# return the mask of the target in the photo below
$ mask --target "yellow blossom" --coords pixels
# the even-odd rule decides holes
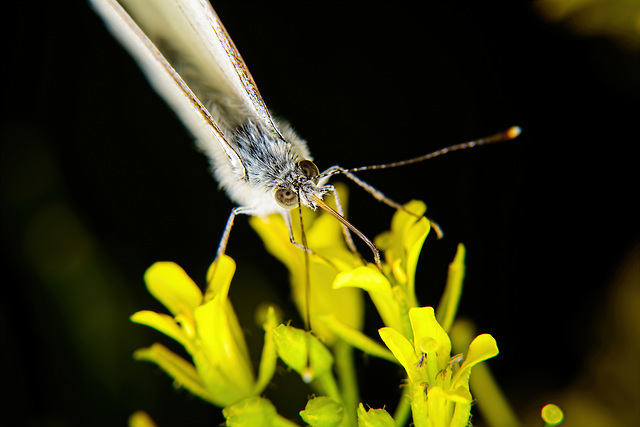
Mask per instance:
[[[466,426],[470,416],[472,398],[469,389],[469,380],[472,366],[499,353],[495,340],[488,334],[478,335],[470,345],[466,359],[461,364],[461,356],[451,357],[451,343],[447,334],[437,321],[432,307],[410,308],[409,314],[412,330],[412,340],[395,329],[387,327],[378,330],[381,338],[404,368],[408,378],[406,393],[411,402],[414,426]]]
[[[472,400],[469,385],[472,366],[499,353],[495,340],[488,334],[479,335],[469,344],[466,356],[451,355],[452,345],[448,334],[457,313],[465,271],[465,248],[461,244],[449,269],[445,290],[437,309],[419,306],[415,292],[415,272],[421,249],[431,227],[424,215],[426,208],[421,201],[412,201],[394,215],[390,229],[374,239],[384,255],[382,271],[348,249],[340,223],[328,214],[303,210],[307,246],[314,252],[308,256],[311,283],[310,310],[313,332],[279,324],[271,308],[264,323],[265,341],[257,380],[254,375],[242,331],[227,295],[235,269],[234,261],[224,255],[210,271],[208,288],[204,295],[182,269],[173,263],[155,263],[144,276],[149,291],[168,308],[170,315],[145,311],[134,314],[131,320],[153,327],[180,343],[191,357],[192,364],[157,343],[135,353],[136,358],[156,363],[181,385],[203,399],[224,408],[227,425],[294,425],[280,416],[268,399],[259,397],[273,375],[278,356],[291,370],[299,373],[317,395],[300,414],[307,423],[314,426],[389,426],[406,424],[412,414],[415,427],[465,426],[469,423]],[[359,397],[353,353],[354,348],[401,365],[407,376],[403,396],[393,417],[384,409],[366,409]],[[263,239],[268,250],[288,267],[291,275],[293,297],[304,319],[308,286],[305,253],[291,244],[285,222],[277,215],[266,219],[251,218],[251,223]],[[385,326],[378,331],[384,345],[362,333],[363,305],[361,289],[367,291]],[[301,242],[299,220],[295,211],[292,217],[296,241]],[[347,197],[340,189],[342,201]]]
[[[415,275],[418,259],[424,242],[431,228],[429,220],[425,217],[421,217],[426,211],[426,206],[423,201],[414,200],[404,205],[405,210],[399,210],[393,216],[390,230],[383,233],[376,237],[375,242],[378,247],[384,254],[386,263],[384,270],[386,276],[402,289],[407,301],[407,307],[414,307],[418,305],[415,294]]]
[[[197,286],[177,264],[169,262],[157,262],[145,272],[145,282],[150,293],[168,309],[171,315],[141,310],[130,317],[132,321],[152,327],[180,343],[191,357],[192,364],[157,342],[150,347],[138,350],[134,354],[136,359],[149,361],[156,364],[174,379],[176,383],[203,399],[215,405],[224,407],[249,397],[259,395],[270,381],[275,369],[276,357],[273,332],[278,322],[273,309],[269,310],[264,326],[265,341],[258,379],[254,377],[249,355],[242,331],[230,302],[227,297],[230,283],[235,271],[235,263],[229,256],[222,256],[211,270],[206,298]]]
[[[330,346],[335,340],[334,333],[320,322],[313,321],[324,315],[333,314],[341,323],[357,330],[361,330],[363,323],[363,302],[361,292],[354,288],[334,289],[332,285],[337,274],[343,271],[348,271],[363,264],[360,257],[350,251],[346,245],[341,224],[329,214],[323,211],[314,212],[304,208],[303,213],[303,224],[308,246],[315,254],[310,254],[309,259],[310,294],[309,298],[312,328],[315,335],[321,337]],[[290,273],[293,298],[302,317],[306,319],[307,287],[304,252],[291,244],[285,223],[280,215],[272,215],[267,218],[251,217],[249,222],[263,240],[268,251],[282,262],[288,269]],[[299,217],[297,210],[291,210],[293,232],[297,242],[301,242]],[[347,197],[345,187],[337,185],[341,200],[344,205]],[[335,208],[335,203],[328,200],[328,204]]]

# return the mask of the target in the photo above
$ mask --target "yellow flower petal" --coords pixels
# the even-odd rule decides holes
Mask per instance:
[[[453,390],[446,390],[447,400],[458,403],[468,404],[470,405],[473,399],[470,392],[467,388],[459,387]]]
[[[224,327],[227,328],[230,335],[234,340],[237,349],[243,356],[245,360],[249,360],[249,354],[244,337],[243,329],[240,325],[231,303],[228,299],[228,294],[231,283],[236,270],[236,263],[232,258],[226,255],[222,255],[216,264],[212,264],[207,274],[209,283],[205,298],[205,302],[201,307],[208,304],[214,297],[218,302],[210,306],[208,310],[213,310],[219,313],[223,313],[222,317],[216,316],[217,321],[224,318]],[[209,330],[211,329],[205,316],[203,322],[203,326]]]
[[[438,364],[436,372],[446,369],[449,359],[451,351],[451,343],[447,334],[437,321],[432,307],[423,307],[419,308],[415,307],[409,310],[409,315],[413,331],[415,350],[418,353],[433,353],[433,347],[435,347],[435,352]],[[431,348],[420,348],[428,341]]]
[[[390,267],[389,271],[395,279],[403,288],[409,299],[409,307],[418,306],[415,294],[415,274],[417,263],[422,246],[430,230],[430,222],[425,218],[418,218],[403,210],[399,210],[392,217],[391,230],[376,237],[375,242],[384,253],[386,261]],[[417,215],[423,215],[426,210],[426,206],[423,202],[415,200],[404,205],[405,209]]]
[[[470,424],[469,422],[471,414],[471,409],[472,397],[469,391],[463,387],[459,387],[458,389],[448,392],[449,399],[455,403],[455,408],[453,416],[450,423],[451,426],[466,426]],[[511,424],[503,424],[506,425],[513,425]]]
[[[392,328],[386,327],[379,329],[379,334],[384,343],[391,351],[400,364],[403,366],[407,373],[412,384],[419,384],[422,380],[416,368],[416,365],[419,360],[415,353],[413,345],[399,332]]]
[[[311,256],[310,263],[310,285],[309,289],[311,322],[315,334],[323,339],[326,344],[332,346],[335,339],[332,332],[322,324],[313,320],[318,317],[333,313],[343,323],[355,329],[361,329],[364,321],[363,317],[364,303],[361,290],[352,288],[335,289],[332,285],[338,271],[333,267]],[[293,291],[293,297],[297,307],[302,316],[306,316],[306,304],[307,300],[306,277],[304,267],[292,277]]]
[[[134,352],[134,359],[141,360],[154,363],[167,373],[175,382],[203,400],[207,401],[219,406],[224,406],[224,402],[211,395],[202,382],[193,365],[183,359],[160,344],[156,343],[150,347],[141,349]]]
[[[277,355],[274,337],[275,329],[280,321],[277,318],[273,307],[269,307],[266,314],[266,319],[263,325],[263,328],[265,332],[263,348],[260,362],[258,378],[254,387],[254,394],[258,395],[262,393],[271,380],[275,372],[277,360]]]
[[[226,299],[231,281],[236,271],[236,265],[234,260],[230,257],[224,254],[216,262],[210,266],[207,275],[208,286],[205,295],[205,302],[210,300],[216,296],[221,296]]]
[[[490,334],[481,334],[474,339],[470,345],[467,355],[464,362],[458,371],[454,375],[452,382],[452,388],[462,387],[469,388],[469,380],[471,373],[471,368],[478,363],[493,357],[499,353],[496,341]]]
[[[415,279],[417,266],[421,250],[425,240],[430,230],[430,223],[427,219],[423,217],[412,225],[406,232],[404,246],[406,253],[406,259],[405,263],[406,267],[406,275],[408,279],[406,293],[414,297],[414,299],[411,306],[418,306],[417,300],[415,300]]]
[[[176,322],[174,318],[168,315],[146,310],[137,312],[130,316],[130,320],[136,323],[146,325],[159,331],[180,343],[190,353],[193,349],[190,339],[185,333],[185,332]]]
[[[180,266],[172,262],[155,262],[145,273],[144,278],[147,288],[152,295],[160,302],[175,316],[181,315],[187,318],[192,318],[192,312],[202,301],[203,296],[201,291],[193,281]]]
[[[374,266],[363,266],[338,274],[333,282],[333,288],[338,289],[349,287],[355,287],[360,288],[368,292],[370,297],[382,319],[385,325],[398,330],[403,330],[398,305],[396,301],[388,279],[381,274]]]
[[[251,395],[253,388],[253,374],[246,344],[241,330],[232,325],[237,324],[237,319],[229,302],[226,298],[226,292],[222,292],[210,301],[199,307],[195,310],[196,330],[201,343],[200,350],[192,354],[198,373],[210,392],[222,399],[228,404]]]

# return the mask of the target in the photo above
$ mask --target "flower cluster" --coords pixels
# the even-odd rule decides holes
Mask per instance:
[[[287,266],[290,272],[293,298],[304,318],[309,307],[313,333],[281,323],[276,317],[274,308],[270,308],[264,322],[264,344],[257,377],[253,371],[243,333],[227,295],[235,269],[234,260],[224,255],[210,270],[205,295],[178,265],[171,263],[155,263],[144,276],[149,292],[167,307],[170,315],[144,311],[133,314],[132,320],[159,330],[182,345],[191,358],[190,363],[158,343],[134,353],[136,358],[156,363],[179,384],[204,400],[222,408],[228,425],[297,425],[278,414],[272,403],[261,395],[274,374],[278,359],[308,380],[315,395],[299,415],[310,426],[350,426],[361,425],[392,426],[406,424],[411,415],[415,426],[466,426],[469,422],[473,398],[469,386],[471,370],[477,363],[499,354],[496,342],[489,334],[478,335],[464,354],[453,355],[449,334],[455,318],[464,276],[464,248],[461,244],[451,265],[444,294],[436,310],[430,306],[420,307],[415,292],[415,271],[421,248],[431,228],[424,203],[414,200],[394,215],[390,230],[377,237],[376,244],[384,254],[382,271],[348,249],[339,223],[325,213],[305,212],[303,219],[308,244],[313,250],[306,263],[304,252],[290,244],[284,221],[280,217],[252,218],[251,222],[270,252]],[[354,349],[402,366],[406,373],[403,396],[393,416],[384,409],[367,408],[360,400],[354,366]],[[385,325],[378,330],[382,342],[363,333],[363,290],[369,295]],[[294,231],[301,228],[294,217]],[[340,189],[342,200],[347,195]]]

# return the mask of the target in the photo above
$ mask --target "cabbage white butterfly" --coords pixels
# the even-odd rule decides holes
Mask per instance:
[[[514,138],[521,130],[515,127],[485,138],[448,147],[426,155],[400,162],[349,169],[333,166],[321,173],[313,162],[307,144],[287,124],[271,116],[246,65],[208,0],[89,0],[114,36],[136,60],[152,86],[172,108],[195,137],[197,144],[210,159],[214,175],[231,200],[237,204],[228,219],[216,255],[216,260],[224,253],[234,219],[239,214],[264,216],[275,213],[282,215],[288,227],[291,243],[308,251],[305,242],[297,243],[293,237],[290,213],[292,209],[306,206],[312,209],[323,208],[342,223],[349,247],[356,251],[348,229],[362,239],[372,250],[376,263],[380,267],[380,256],[374,244],[345,218],[335,188],[327,182],[332,175],[341,174],[352,180],[379,200],[397,209],[404,208],[353,174],[365,170],[389,168],[422,161],[452,151]],[[332,193],[336,199],[337,211],[332,210],[322,199],[328,193]]]

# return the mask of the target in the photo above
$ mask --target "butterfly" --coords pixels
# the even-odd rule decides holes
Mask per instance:
[[[171,107],[194,136],[197,145],[210,159],[214,176],[222,188],[237,206],[231,211],[216,253],[216,260],[224,253],[235,217],[241,214],[257,216],[280,214],[286,223],[291,243],[309,252],[302,232],[302,242],[296,242],[292,231],[291,210],[304,206],[314,209],[324,209],[342,223],[346,240],[352,251],[357,252],[350,233],[354,233],[371,248],[377,265],[381,267],[380,255],[374,244],[346,219],[335,187],[328,182],[333,175],[342,174],[381,201],[397,209],[405,209],[354,174],[361,171],[390,168],[423,161],[449,152],[514,138],[520,133],[520,128],[513,127],[488,137],[455,145],[405,161],[349,169],[333,166],[321,172],[313,162],[307,143],[287,123],[271,116],[245,63],[215,11],[207,0],[90,0],[96,12],[100,15],[111,32],[136,60],[152,86]],[[335,210],[322,200],[331,193],[337,202]]]

